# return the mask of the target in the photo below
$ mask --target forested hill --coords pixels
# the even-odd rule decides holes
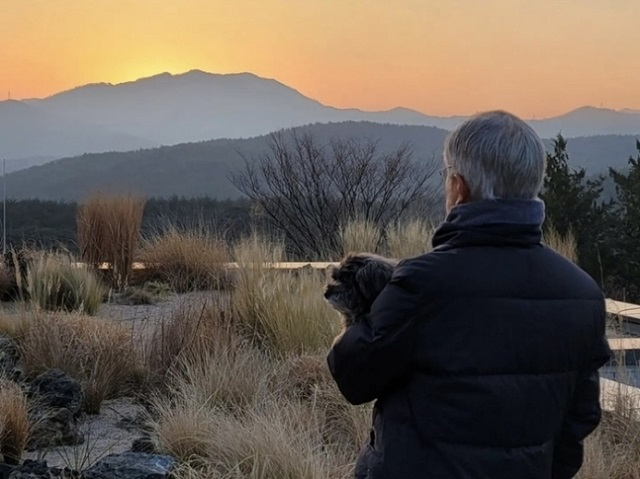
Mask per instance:
[[[16,199],[35,198],[59,200],[79,200],[96,191],[115,193],[132,193],[146,196],[169,197],[174,195],[190,197],[207,196],[222,199],[240,197],[239,193],[227,178],[233,169],[242,167],[245,158],[251,158],[268,152],[268,135],[247,139],[223,139],[126,152],[88,154],[59,160],[15,172],[7,175],[7,197]],[[419,126],[403,126],[365,122],[343,122],[337,123],[307,125],[296,130],[300,134],[310,133],[320,144],[328,144],[330,140],[351,138],[376,141],[381,152],[390,151],[405,143],[411,144],[416,161],[426,161],[432,158],[440,158],[447,131],[439,128]],[[570,139],[568,146],[572,165],[585,167],[590,174],[606,171],[608,166],[623,167],[635,150],[635,136],[608,135]],[[552,148],[552,140],[546,140],[547,148]]]

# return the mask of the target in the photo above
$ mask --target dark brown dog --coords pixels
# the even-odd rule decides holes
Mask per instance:
[[[378,255],[366,253],[349,253],[341,262],[339,266],[330,268],[330,278],[324,294],[326,300],[342,315],[345,328],[351,325],[365,320],[375,299],[390,280],[394,269],[398,262]]]

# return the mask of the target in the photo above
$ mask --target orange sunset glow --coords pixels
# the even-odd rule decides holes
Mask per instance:
[[[0,99],[20,99],[46,96],[84,84],[96,82],[119,83],[163,72],[180,73],[194,68],[217,73],[248,72],[280,81],[327,105],[375,110],[403,106],[436,115],[468,114],[491,108],[505,108],[523,116],[539,118],[559,114],[584,105],[640,109],[640,0],[480,0],[400,0],[396,1],[366,0],[297,0],[22,0],[3,2],[0,12]]]

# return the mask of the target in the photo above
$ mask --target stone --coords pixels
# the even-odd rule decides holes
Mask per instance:
[[[154,442],[150,436],[146,435],[134,440],[131,447],[131,452],[138,452],[145,453],[156,454],[158,451]]]
[[[16,466],[8,465],[9,464],[0,463],[0,479],[8,479],[10,475],[16,468]]]
[[[27,450],[31,451],[40,449],[66,445],[77,445],[84,443],[84,436],[80,431],[71,411],[65,408],[56,409],[40,408],[35,408],[31,415],[32,427],[27,445]]]
[[[56,409],[68,409],[72,414],[74,419],[80,415],[83,399],[83,395],[81,385],[74,379],[65,374],[61,369],[51,369],[40,375],[31,382],[28,393],[29,397],[37,399],[40,406]]]
[[[20,466],[15,466],[6,478],[4,476],[0,475],[0,479],[68,479],[79,478],[80,474],[67,468],[62,469],[56,468],[48,468],[46,461],[27,460]],[[2,469],[0,469],[1,474]]]
[[[167,479],[171,472],[175,460],[169,456],[144,453],[130,452],[126,452],[121,454],[112,454],[105,457],[93,466],[83,472],[83,479]]]
[[[76,420],[80,416],[83,398],[82,389],[79,383],[59,369],[52,369],[40,375],[29,385],[28,396],[33,400],[35,405],[30,414],[32,428],[26,450],[34,450],[64,445],[76,445],[84,442],[84,438],[78,427]]]

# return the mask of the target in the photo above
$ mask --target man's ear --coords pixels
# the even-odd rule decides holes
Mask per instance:
[[[456,173],[452,179],[454,183],[454,189],[456,192],[456,196],[457,198],[455,204],[457,205],[467,203],[471,200],[471,194],[470,189],[464,177]]]

